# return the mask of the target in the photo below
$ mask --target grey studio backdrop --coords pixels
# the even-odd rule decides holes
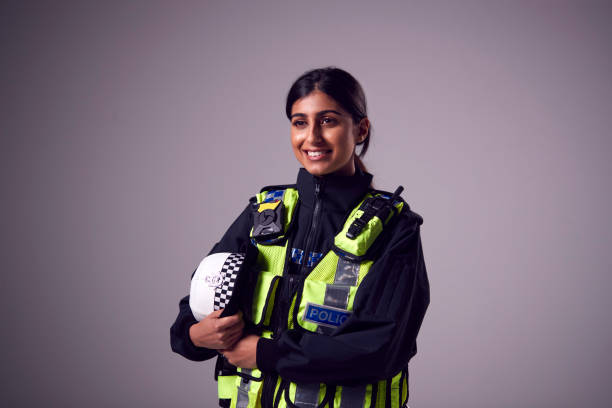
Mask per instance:
[[[283,113],[285,96],[291,82],[305,70],[331,64],[350,70],[365,87],[374,130],[371,149],[365,160],[379,188],[405,187],[404,197],[423,218],[422,236],[431,289],[431,305],[419,335],[417,356],[410,362],[410,407],[610,407],[611,345],[610,303],[611,269],[610,165],[612,116],[611,3],[586,1],[317,2],[45,2],[1,2],[1,47],[2,315],[2,406],[70,406],[215,407],[216,395],[212,362],[194,363],[170,352],[169,329],[178,311],[178,300],[188,292],[191,272],[259,188],[268,184],[294,182],[298,167],[289,145],[289,124]]]

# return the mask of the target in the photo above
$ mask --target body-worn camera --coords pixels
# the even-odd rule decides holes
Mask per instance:
[[[282,200],[276,200],[271,202],[257,203],[253,204],[253,228],[252,237],[256,239],[268,239],[276,237],[283,233],[283,226],[284,206]]]

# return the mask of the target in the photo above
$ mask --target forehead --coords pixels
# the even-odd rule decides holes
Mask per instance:
[[[345,113],[344,111],[338,103],[330,96],[320,91],[316,90],[295,101],[292,107],[291,114],[301,113],[306,114],[315,114],[320,111],[327,110],[334,110]]]

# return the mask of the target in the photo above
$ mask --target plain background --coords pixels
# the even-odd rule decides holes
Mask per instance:
[[[298,167],[289,144],[289,124],[284,115],[284,98],[292,81],[308,69],[334,64],[351,72],[364,86],[374,130],[371,148],[365,161],[378,188],[391,190],[401,183],[412,209],[423,216],[422,236],[431,289],[431,304],[418,339],[419,352],[410,365],[411,407],[605,407],[610,405],[612,327],[610,323],[611,255],[612,51],[612,3],[588,1],[528,1],[368,2],[331,0],[292,2],[89,2],[3,1],[1,8],[1,126],[2,406],[71,406],[214,407],[216,399],[211,363],[192,363],[170,352],[169,329],[178,311],[178,300],[188,292],[190,273],[261,186],[294,182]]]

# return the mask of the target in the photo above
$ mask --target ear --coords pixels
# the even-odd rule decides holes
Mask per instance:
[[[355,140],[356,144],[359,144],[365,141],[366,137],[367,137],[370,125],[369,118],[365,117],[360,120],[360,121],[357,127],[357,131],[355,136]]]

